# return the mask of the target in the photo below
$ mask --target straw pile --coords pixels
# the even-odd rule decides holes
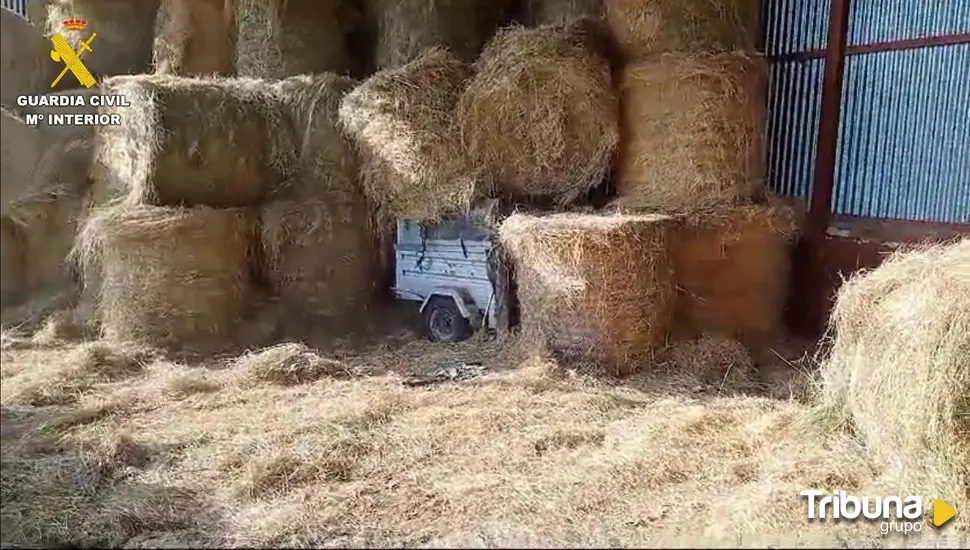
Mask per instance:
[[[759,197],[763,192],[763,133],[765,113],[764,98],[764,63],[741,53],[704,55],[663,54],[624,69],[621,102],[621,144],[618,169],[619,204],[625,207],[655,209],[673,213],[709,210]]]
[[[486,177],[513,195],[550,198],[563,205],[570,203],[601,183],[609,168],[618,139],[616,98],[612,90],[609,64],[598,48],[599,37],[594,25],[584,22],[566,26],[547,26],[536,29],[514,28],[501,30],[487,46],[476,65],[477,73],[461,97],[458,116],[463,141],[473,162],[484,169]]]
[[[550,24],[565,24],[577,19],[588,18],[600,18],[603,14],[603,0],[526,0],[524,18],[529,26],[538,26]]]
[[[264,268],[263,274],[270,287],[289,311],[307,316],[334,317],[346,318],[364,312],[376,296],[376,257],[374,244],[368,230],[367,205],[362,201],[343,202],[333,195],[328,200],[272,201],[261,208],[261,243]]]
[[[111,78],[103,84],[107,93],[126,95],[132,106],[104,110],[122,116],[122,125],[100,127],[97,135],[94,197],[97,203],[120,201],[135,204],[234,207],[257,205],[282,178],[284,168],[292,162],[292,135],[274,98],[256,81],[229,79],[212,80],[154,75]]]
[[[235,54],[234,47],[234,23],[231,3],[224,0],[161,0],[156,25],[153,56],[156,73],[191,76],[196,75],[232,75]]]
[[[842,286],[830,322],[835,338],[824,372],[823,406],[863,438],[875,458],[897,475],[905,477],[897,483],[946,500],[959,508],[970,497],[970,238],[948,245],[929,246],[914,251],[896,253],[875,270],[858,274]]]
[[[81,40],[88,40],[92,33],[98,34],[91,46],[95,53],[88,52],[83,58],[85,65],[96,78],[125,74],[147,73],[151,65],[154,32],[159,0],[52,0],[48,6],[47,36],[60,33],[76,51]],[[89,23],[80,31],[70,30],[63,26],[63,21],[70,19],[75,15]],[[69,74],[64,78],[74,78]]]
[[[325,72],[348,73],[354,69],[354,61],[348,48],[348,36],[356,23],[357,16],[350,3],[339,0],[236,0],[236,45],[235,64],[238,75],[266,78],[279,78],[295,75]]]
[[[375,55],[377,69],[391,69],[399,67],[413,60],[429,48],[443,47],[451,51],[464,62],[472,62],[494,31],[507,18],[511,0],[364,0],[369,18],[374,21],[377,43]]]
[[[5,216],[0,219],[0,308],[15,305],[24,298],[27,288],[26,265],[26,247],[21,234],[16,225],[12,220]]]
[[[401,68],[378,72],[345,97],[339,111],[341,123],[362,150],[364,164],[362,182],[368,198],[389,217],[406,217],[420,220],[435,219],[449,212],[467,210],[479,193],[475,179],[467,173],[468,165],[460,148],[454,116],[454,108],[469,72],[464,64],[444,49],[434,48]]]
[[[616,42],[624,56],[631,60],[638,60],[658,52],[710,53],[739,50],[750,51],[755,47],[759,28],[760,2],[752,0],[692,0],[688,2],[676,0],[604,0],[607,18]]]
[[[524,335],[544,343],[556,354],[566,358],[588,358],[603,361],[615,375],[629,374],[657,348],[664,344],[672,316],[675,297],[672,265],[669,261],[669,250],[677,224],[670,218],[662,216],[614,216],[562,214],[539,218],[515,213],[500,227],[500,238],[515,262]]]
[[[104,208],[90,217],[78,239],[78,256],[87,273],[92,268],[101,275],[99,310],[103,333],[108,339],[154,345],[205,346],[220,342],[231,335],[249,302],[250,282],[249,264],[256,218],[249,209],[171,208],[137,206]]]
[[[0,70],[3,77],[0,81],[0,105],[9,106],[15,105],[17,95],[45,93],[59,70],[50,60],[51,43],[43,37],[40,31],[14,12],[7,10],[0,10]]]
[[[725,210],[711,216],[693,217],[684,224],[674,256],[678,291],[677,324],[680,331],[695,334],[710,333],[738,339],[750,346],[761,345],[780,332],[787,291],[790,256],[789,245],[797,233],[792,210],[779,204],[747,205]]]

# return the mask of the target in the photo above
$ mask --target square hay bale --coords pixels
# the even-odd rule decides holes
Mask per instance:
[[[47,37],[60,33],[76,51],[81,40],[87,41],[92,33],[98,34],[91,46],[93,52],[88,52],[83,58],[85,65],[96,78],[127,74],[139,74],[148,72],[151,67],[155,25],[160,0],[53,0],[48,4]],[[76,31],[65,28],[62,21],[71,19],[74,15],[88,22],[84,29]],[[66,75],[64,79],[73,83],[74,75]]]
[[[530,26],[566,24],[578,19],[587,18],[601,18],[604,13],[603,0],[525,0],[523,19]]]
[[[546,344],[556,354],[569,359],[594,359],[604,362],[607,369],[615,375],[630,374],[656,350],[664,345],[672,317],[675,298],[673,270],[669,251],[678,226],[675,219],[659,215],[558,214],[542,217],[514,214],[501,225],[499,237],[514,261],[524,334]]]
[[[763,60],[738,53],[706,55],[664,54],[625,68],[621,88],[620,145],[617,185],[621,206],[652,209],[673,213],[692,213],[745,202],[764,193],[765,66]]]
[[[378,69],[393,69],[410,62],[432,47],[445,47],[464,62],[472,62],[497,27],[507,19],[512,4],[511,0],[364,0],[368,19],[372,21],[377,39],[375,64]]]
[[[88,218],[78,239],[77,253],[85,272],[95,272],[101,281],[98,308],[103,335],[110,340],[135,342],[160,347],[217,348],[229,341],[251,302],[252,280],[250,267],[255,243],[256,212],[251,209],[178,208],[122,205],[99,209]]]
[[[454,109],[469,73],[469,68],[446,50],[435,47],[401,68],[382,71],[369,78],[344,98],[339,113],[342,125],[356,141],[363,157],[362,182],[368,199],[390,218],[401,217],[420,220],[435,219],[450,212],[467,210],[484,190],[480,190],[460,147],[454,116]]]
[[[356,192],[359,167],[357,151],[353,143],[343,130],[339,120],[339,110],[342,99],[358,84],[354,80],[331,73],[303,75],[288,78],[273,83],[272,90],[281,105],[283,112],[294,132],[296,176],[288,178],[273,191],[272,198],[293,200],[327,198],[337,189]]]
[[[22,117],[5,109],[0,109],[0,185],[2,189],[0,200],[3,215],[8,215],[13,204],[32,193],[33,183],[32,174],[44,151],[43,137],[37,128],[27,125]]]
[[[10,218],[5,216],[0,219],[0,308],[18,304],[24,300],[28,290],[26,244],[18,227]]]
[[[50,60],[51,41],[45,39],[42,32],[11,10],[1,10],[0,15],[0,68],[2,76],[0,80],[0,105],[11,106],[16,105],[16,98],[21,95],[41,94],[49,91],[51,82],[55,79],[61,68]]]
[[[817,418],[850,430],[864,441],[876,464],[882,467],[894,486],[933,495],[958,507],[970,505],[970,237],[951,242],[899,251],[875,269],[856,274],[841,287],[830,321],[830,334],[835,338],[823,368],[823,388]],[[956,529],[970,527],[970,522],[957,518]]]
[[[235,0],[236,42],[235,64],[238,75],[271,79],[303,74],[326,72],[349,74],[355,70],[356,64],[348,46],[350,36],[360,18],[352,3],[341,0]]]
[[[330,197],[296,201],[279,199],[261,206],[261,233],[262,277],[288,310],[302,317],[351,318],[366,313],[377,295],[377,250],[368,225],[368,208],[362,197],[356,197],[349,188],[342,193],[336,189]]]
[[[607,18],[615,40],[624,57],[631,61],[641,60],[653,54],[665,52],[698,53],[710,52],[753,51],[756,47],[760,25],[760,0],[604,0]]]
[[[710,333],[738,339],[750,346],[760,346],[779,333],[788,290],[791,244],[797,231],[791,209],[778,203],[735,207],[716,214],[689,218],[685,221],[674,252],[676,280],[679,293],[676,320],[679,330],[692,335]]]
[[[162,0],[157,17],[153,53],[155,73],[187,76],[230,75],[234,73],[235,43],[235,28],[231,0]]]
[[[26,250],[26,272],[28,288],[31,292],[42,290],[54,290],[74,287],[74,280],[70,256],[78,228],[78,223],[83,214],[84,201],[81,194],[53,188],[49,191],[41,191],[17,203],[10,213],[10,218],[17,226]]]
[[[255,80],[182,78],[163,75],[114,77],[104,82],[105,93],[124,95],[131,105],[127,107],[106,107],[103,111],[121,115],[122,125],[100,127],[97,134],[94,173],[94,198],[97,203],[123,201],[132,204],[232,207],[255,206],[282,180],[293,161],[292,130],[286,122],[277,101],[262,82]]]
[[[600,184],[610,167],[618,139],[617,120],[617,100],[612,88],[609,62],[599,48],[604,40],[594,23],[584,20],[574,24],[542,27],[535,29],[516,27],[502,30],[490,41],[476,64],[476,73],[460,99],[458,117],[463,142],[473,163],[483,170],[483,177],[512,195],[551,199],[561,205],[569,204]]]

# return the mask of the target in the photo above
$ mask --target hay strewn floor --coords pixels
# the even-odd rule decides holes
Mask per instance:
[[[883,539],[873,524],[808,524],[798,490],[810,487],[863,491],[877,481],[860,449],[847,439],[821,444],[802,429],[805,406],[787,396],[798,386],[796,366],[785,364],[757,380],[706,385],[667,375],[641,375],[619,382],[554,369],[547,359],[508,352],[492,341],[475,340],[453,347],[424,343],[405,331],[362,346],[348,339],[319,352],[293,343],[201,365],[172,363],[148,351],[114,348],[98,342],[44,345],[5,337],[2,355],[2,545],[61,543],[158,547],[192,544],[231,546],[458,545],[464,546],[829,545],[899,545],[901,540]],[[489,367],[486,376],[463,382],[412,387],[401,382],[411,376],[477,364]]]

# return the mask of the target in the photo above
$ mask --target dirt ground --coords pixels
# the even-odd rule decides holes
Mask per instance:
[[[478,336],[460,345],[431,344],[397,320],[363,338],[320,338],[316,348],[291,343],[201,362],[171,359],[150,350],[4,334],[2,354],[2,515],[2,545],[122,545],[127,547],[230,546],[491,546],[784,546],[967,546],[956,531],[906,539],[882,536],[876,523],[809,523],[800,490],[811,488],[864,492],[886,487],[860,446],[848,436],[821,436],[810,427],[811,345],[788,341],[753,357],[725,345],[682,347],[640,374],[620,380],[599,376],[595,364],[568,368],[541,354],[527,352],[523,342],[501,343]]]

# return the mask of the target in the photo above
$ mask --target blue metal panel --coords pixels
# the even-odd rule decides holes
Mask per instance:
[[[767,129],[767,177],[771,189],[779,195],[805,198],[809,197],[813,180],[824,63],[824,59],[812,59],[803,61],[774,62],[771,66],[769,76],[769,115]]]
[[[831,0],[765,0],[762,11],[764,15],[765,27],[765,52],[769,57],[800,52],[825,49],[827,42],[828,24]]]
[[[851,5],[848,38],[849,45],[856,45],[896,41],[964,33],[970,33],[970,0],[852,0]]]
[[[888,52],[850,57],[847,62],[837,167],[834,211],[838,214],[947,223],[970,223],[970,44]]]

